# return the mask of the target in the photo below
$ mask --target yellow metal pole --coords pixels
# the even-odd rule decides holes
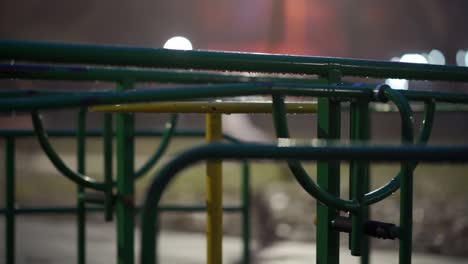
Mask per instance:
[[[110,105],[96,106],[90,107],[90,111],[103,112],[144,112],[151,113],[155,112],[162,113],[224,113],[228,114],[233,113],[272,113],[272,102],[264,100],[266,101],[250,101],[245,102],[239,101],[225,101],[221,102],[203,101],[166,102],[148,103]],[[286,109],[287,113],[307,114],[312,113],[316,113],[317,109],[317,104],[314,102],[286,102]]]
[[[222,202],[222,161],[208,161],[206,169],[207,172],[206,183],[207,223],[207,264],[218,264],[222,263]],[[222,140],[222,129],[221,114],[215,113],[206,114],[206,140],[208,143],[213,142],[218,142]]]

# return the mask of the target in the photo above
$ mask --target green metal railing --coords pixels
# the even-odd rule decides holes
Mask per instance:
[[[134,114],[118,112],[116,133],[117,147],[117,182],[107,175],[104,183],[93,181],[85,176],[84,163],[80,161],[76,172],[65,166],[48,143],[38,112],[47,109],[82,108],[90,106],[146,102],[160,102],[190,100],[202,100],[226,97],[264,95],[272,96],[273,120],[277,136],[286,142],[289,137],[284,98],[290,96],[317,98],[318,108],[318,137],[330,144],[340,139],[342,110],[349,109],[350,121],[350,139],[361,144],[371,139],[370,126],[371,103],[389,103],[395,106],[401,120],[401,144],[394,146],[373,146],[363,145],[341,146],[311,146],[240,144],[227,145],[210,144],[185,151],[167,164],[154,176],[142,208],[141,263],[155,263],[156,223],[158,203],[166,187],[178,172],[197,161],[230,159],[247,161],[253,159],[286,160],[298,184],[317,201],[317,263],[339,263],[339,232],[350,232],[349,247],[352,255],[362,256],[361,263],[368,263],[369,248],[368,237],[400,240],[399,263],[411,263],[412,234],[413,172],[419,162],[468,162],[468,146],[424,146],[429,140],[437,104],[468,104],[468,94],[427,91],[395,90],[386,85],[368,83],[358,85],[346,82],[346,77],[387,78],[401,78],[415,80],[468,82],[468,68],[462,67],[334,58],[202,51],[186,51],[108,46],[0,41],[0,60],[15,62],[0,64],[0,78],[11,78],[37,80],[104,81],[116,83],[116,89],[112,91],[57,92],[46,88],[28,91],[9,90],[0,93],[0,112],[7,113],[19,111],[32,112],[35,131],[44,151],[59,171],[79,185],[78,194],[82,193],[84,188],[96,189],[105,193],[107,202],[114,196],[117,222],[118,263],[130,264],[134,262],[134,179],[148,170],[144,165],[135,175],[134,162]],[[369,219],[368,207],[386,198],[396,190],[400,191],[400,220],[398,224],[373,221]],[[376,190],[369,190],[369,165],[371,161],[386,161],[401,162],[400,170],[392,180]],[[14,186],[14,140],[19,136],[30,132],[7,131],[2,135],[5,139],[6,162],[6,199],[11,199]],[[350,161],[350,199],[340,198],[340,160]],[[424,103],[424,120],[417,136],[413,134],[413,102]],[[108,158],[113,151],[110,142],[112,135],[110,114],[106,114],[104,136]],[[312,180],[301,164],[304,159],[317,161],[317,184]],[[174,83],[174,87],[153,89],[136,89],[136,84],[142,82]],[[83,110],[78,118],[77,140],[82,147],[86,138]],[[14,227],[15,209],[8,202],[5,210],[8,225]],[[244,191],[244,225],[248,225],[248,193]],[[160,148],[148,161],[148,166],[159,158],[165,147],[163,143]],[[110,220],[114,207],[106,203],[106,219]],[[243,262],[250,261],[246,239]],[[78,212],[82,201],[78,199],[78,209],[62,208],[58,210]],[[7,231],[7,239],[14,242],[14,231]],[[83,161],[84,148],[79,148],[77,157]],[[107,174],[112,175],[112,166],[106,163]],[[349,217],[339,216],[342,211],[349,213]],[[9,252],[7,257],[11,260],[13,252]],[[111,191],[115,184],[116,194]]]
[[[0,130],[0,136],[5,140],[5,196],[6,208],[0,208],[0,214],[5,215],[6,219],[5,227],[6,263],[15,263],[15,215],[45,214],[77,214],[77,263],[85,263],[85,247],[86,243],[85,232],[85,216],[87,212],[104,212],[106,221],[111,221],[113,214],[114,194],[112,193],[115,182],[112,178],[112,149],[112,140],[116,137],[108,118],[104,117],[104,130],[83,130],[85,113],[79,110],[78,123],[78,133],[71,130],[53,130],[46,133],[41,123],[35,130]],[[36,137],[40,137],[39,142],[45,141],[48,157],[54,157],[61,159],[48,142],[47,136],[55,138],[71,138],[76,137],[79,141],[77,145],[77,153],[79,172],[83,173],[86,167],[84,163],[85,145],[84,138],[90,138],[103,137],[104,161],[104,168],[103,172],[105,181],[111,185],[109,198],[108,187],[104,188],[105,196],[92,197],[88,197],[84,190],[78,190],[78,196],[77,206],[31,207],[17,207],[15,200],[15,141]],[[172,137],[197,138],[203,137],[205,132],[201,130],[185,129],[175,130],[176,115],[172,115],[168,121],[165,130],[135,130],[135,136],[141,138],[148,138],[161,137],[161,142],[154,154],[134,173],[135,180],[154,168],[157,162],[167,148]],[[250,231],[250,206],[249,202],[250,196],[249,186],[250,170],[248,162],[242,162],[241,193],[241,204],[224,206],[223,211],[227,213],[241,212],[243,224],[242,229],[243,253],[243,259],[249,259]],[[189,212],[194,213],[206,211],[206,206],[202,204],[172,205],[168,204],[158,206],[158,212]],[[235,144],[240,144],[238,140],[228,135],[224,135],[224,139]],[[75,173],[61,161],[59,166],[65,167],[68,173]],[[139,205],[135,210],[140,211]],[[81,189],[84,185],[78,185]],[[51,150],[54,154],[49,153]]]

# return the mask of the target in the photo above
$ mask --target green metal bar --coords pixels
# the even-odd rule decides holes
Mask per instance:
[[[355,202],[348,200],[342,200],[319,187],[310,177],[308,174],[298,161],[292,160],[287,162],[292,173],[296,180],[306,192],[321,202],[328,206],[348,211],[353,211],[359,207]],[[279,94],[275,94],[273,97],[273,109],[272,113],[276,132],[278,138],[289,138],[289,133],[283,96]]]
[[[247,82],[280,82],[303,83],[326,83],[324,80],[315,78],[300,76],[295,76],[295,78],[254,73],[231,73],[227,72],[219,73],[195,72],[179,70],[130,69],[128,68],[104,67],[75,66],[39,65],[17,64],[0,64],[0,79],[5,78],[51,80],[97,81],[118,81],[124,78],[130,79],[136,82],[149,82],[182,83],[190,84],[201,83],[224,83]],[[17,95],[33,95],[26,92],[21,92]]]
[[[85,192],[85,188],[79,184],[77,187],[77,255],[77,264],[86,264],[86,205],[84,200]],[[80,109],[78,113],[76,138],[77,140],[77,172],[81,174],[81,175],[85,175],[86,165],[86,137],[85,133],[86,129],[86,109]]]
[[[31,137],[35,136],[34,130],[0,130],[0,137],[14,137],[18,138]],[[174,136],[181,137],[203,137],[205,132],[201,130],[191,129],[179,129],[174,132]],[[139,130],[134,131],[135,136],[142,137],[146,137],[163,136],[166,130],[157,129],[145,130]],[[47,133],[49,137],[70,137],[74,136],[76,132],[72,130],[51,130]],[[90,130],[86,131],[86,137],[100,137],[104,135],[102,131],[98,130]],[[224,139],[234,142],[239,143],[239,140],[227,134],[223,134]],[[111,135],[115,137],[115,133],[111,131]]]
[[[468,81],[468,68],[464,67],[433,65],[424,65],[407,63],[349,59],[339,58],[276,55],[226,52],[192,51],[183,51],[163,49],[138,48],[73,44],[15,41],[4,40],[0,42],[0,59],[7,60],[64,63],[76,63],[106,65],[116,65],[173,68],[179,68],[242,71],[310,74],[327,75],[331,69],[337,69],[345,76],[360,76],[380,78],[396,78],[430,80]]]
[[[112,91],[107,91],[83,92],[64,95],[63,94],[35,97],[8,98],[0,100],[0,112],[17,110],[15,111],[38,109],[53,109],[70,107],[100,105],[142,102],[158,102],[174,100],[199,99],[207,98],[237,96],[248,95],[256,95],[280,93],[288,95],[323,97],[331,97],[344,100],[351,98],[363,97],[372,100],[374,97],[373,89],[376,86],[367,86],[363,88],[346,85],[334,85],[279,83],[242,83],[240,84],[224,84],[197,86],[183,87],[161,88],[156,90],[141,90],[120,92]]]
[[[385,96],[385,94],[392,93],[388,99],[392,100],[400,110],[400,115],[402,122],[402,142],[413,142],[412,122],[411,115],[412,117],[411,109],[406,100],[401,95],[401,93],[395,91],[388,87],[383,87],[381,95]],[[387,197],[400,188],[400,182],[403,172],[399,171],[397,175],[392,180],[382,187],[365,195],[364,204],[368,205],[379,202]],[[435,110],[435,105],[434,101],[425,101],[425,109],[423,122],[416,140],[416,144],[425,144],[429,139],[433,125]],[[418,163],[414,162],[410,164],[414,171],[416,167]]]
[[[244,161],[242,164],[242,196],[242,230],[243,252],[243,263],[247,264],[251,263],[250,250],[250,168],[248,162]]]
[[[366,264],[370,263],[371,242],[370,238],[368,236],[364,236],[363,241],[361,258],[360,259],[360,263],[362,264]],[[370,191],[371,184],[370,173],[369,169],[368,167],[368,172],[366,176],[361,184],[363,185],[363,188],[366,193]],[[362,215],[364,220],[369,220],[371,217],[370,209],[368,206],[364,206],[362,210]]]
[[[413,169],[408,162],[402,162],[401,166],[402,168],[402,176],[400,190],[400,228],[399,237],[400,241],[399,254],[399,263],[404,264],[411,264],[412,252],[412,225],[413,215],[412,211],[413,207]]]
[[[352,227],[350,237],[350,246],[351,254],[355,256],[361,256],[361,263],[363,264],[368,263],[368,238],[364,234],[364,222],[367,220],[366,215],[367,207],[361,207],[358,211],[351,213]],[[350,132],[351,140],[355,140],[359,142],[367,142],[370,138],[370,118],[368,102],[364,101],[351,102],[350,117]],[[365,193],[368,191],[365,184],[369,176],[369,163],[361,161],[350,161],[350,198],[361,204],[363,203]]]
[[[15,139],[12,137],[6,137],[5,140],[4,154],[5,156],[5,175],[6,179],[5,184],[6,219],[5,228],[5,248],[6,252],[5,257],[6,263],[11,264],[15,264],[15,244],[16,246],[15,237],[15,229],[16,231],[15,222],[15,192],[16,188],[15,183]]]
[[[67,206],[62,206],[58,207],[30,207],[18,208],[14,209],[15,215],[34,214],[76,214],[77,210],[77,207]],[[207,210],[205,205],[169,205],[160,205],[157,210],[161,212],[180,212],[203,213]],[[241,212],[245,208],[241,205],[223,206],[223,211],[226,213],[234,213]],[[87,207],[87,213],[94,213],[106,211],[104,207]],[[0,215],[6,214],[7,210],[6,208],[0,208]],[[140,211],[140,207],[136,207],[135,210],[136,212]]]
[[[154,263],[154,251],[156,244],[155,236],[157,217],[157,210],[160,199],[164,191],[176,174],[189,166],[206,159],[238,160],[257,159],[288,160],[292,159],[303,160],[315,160],[319,161],[336,160],[381,161],[416,161],[435,162],[439,163],[446,162],[468,162],[468,146],[421,146],[417,145],[399,146],[336,146],[280,147],[275,145],[253,144],[212,144],[196,147],[182,153],[160,169],[149,186],[142,208],[141,229],[141,263],[150,264]]]
[[[46,132],[43,127],[40,115],[36,110],[31,113],[33,124],[34,129],[41,147],[49,159],[58,171],[62,173],[67,178],[81,186],[90,188],[98,190],[105,190],[106,186],[104,183],[100,183],[91,178],[79,173],[75,172],[68,167],[59,156],[55,151],[48,141]]]
[[[150,158],[135,172],[135,178],[139,178],[143,176],[148,173],[158,160],[159,160],[166,150],[169,144],[176,127],[178,115],[176,114],[171,114],[168,121],[165,125],[165,131],[162,136],[158,148]]]
[[[400,237],[399,262],[405,264],[411,264],[412,240],[412,225],[413,181],[413,172],[416,165],[408,161],[401,162],[400,193]],[[385,96],[396,104],[400,111],[402,122],[401,128],[402,142],[404,144],[409,144],[413,143],[413,115],[409,103],[401,93],[388,87],[383,87],[381,90]]]
[[[54,94],[58,94],[60,93],[65,94],[65,92],[50,91],[36,90],[20,90],[15,89],[11,90],[6,90],[0,91],[0,98],[12,98],[19,97],[36,96],[49,95]]]
[[[117,252],[118,264],[130,264],[134,263],[134,216],[135,212],[134,181],[134,115],[131,113],[118,113],[116,122],[117,130],[117,197],[116,202],[117,224]],[[129,82],[119,83],[117,90],[121,91],[133,88],[133,83]]]
[[[317,202],[317,218],[316,235],[317,239],[316,244],[317,251],[316,260],[316,264],[339,264],[339,232],[331,229],[330,224],[340,214],[337,208],[329,207],[318,201]],[[317,135],[319,139],[332,140],[340,140],[341,116],[341,104],[335,100],[328,98],[318,98],[318,104]],[[337,159],[336,161],[317,162],[317,183],[321,188],[325,190],[330,194],[336,197],[340,197],[340,163]],[[338,71],[332,71],[327,75],[331,84],[339,84],[341,81],[341,73]]]
[[[114,186],[113,181],[113,134],[112,113],[104,113],[103,120],[103,128],[102,132],[103,136],[103,158],[104,162],[103,166],[104,182],[106,183],[105,198],[104,207],[105,205],[105,221],[110,222],[113,218],[113,203],[114,205],[113,186]]]
[[[400,93],[404,95],[409,101],[422,101],[433,100],[438,102],[453,103],[457,103],[464,104],[468,103],[468,94],[454,93],[443,92],[433,91],[425,91],[405,90],[401,90]]]

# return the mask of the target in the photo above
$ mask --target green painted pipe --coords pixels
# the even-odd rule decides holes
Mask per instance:
[[[8,129],[6,130],[2,129],[4,130],[0,130],[0,137],[13,137],[17,138],[32,137],[36,136],[34,130],[12,130]],[[174,132],[173,136],[182,137],[203,137],[205,132],[201,130],[191,129],[179,129]],[[162,136],[167,130],[156,129],[144,130],[138,129],[140,130],[135,130],[135,135],[139,137],[149,137]],[[70,137],[74,136],[76,132],[73,130],[60,130],[54,129],[46,132],[49,137],[56,137],[61,138],[66,137]],[[100,137],[104,135],[102,131],[98,130],[86,130],[86,137]],[[225,133],[223,136],[228,141],[240,143],[239,140]],[[115,132],[111,131],[111,135],[115,137]]]
[[[331,222],[340,215],[339,209],[327,206],[317,200],[316,203],[316,214],[317,218],[316,235],[317,239],[316,246],[317,253],[316,258],[316,263],[338,264],[340,252],[340,236],[338,232],[330,228]],[[318,99],[317,126],[317,137],[327,142],[339,140],[341,136],[341,102],[333,98],[326,98],[322,97]],[[340,198],[340,160],[330,160],[328,161],[317,161],[317,165],[316,169],[317,175],[317,184],[320,189],[335,197]],[[327,76],[330,85],[336,85],[342,83],[342,73],[337,70],[331,70]],[[304,177],[309,177],[303,168]]]
[[[319,146],[305,147],[280,147],[272,145],[246,144],[212,144],[199,146],[183,152],[161,169],[156,175],[148,188],[142,209],[141,228],[141,263],[154,264],[155,237],[157,210],[162,194],[175,175],[190,165],[200,161],[209,159],[226,160],[264,159],[283,160],[290,160],[294,159],[323,161],[328,160],[392,161],[406,161],[447,162],[468,162],[468,146],[421,146],[417,145],[397,146],[354,146],[350,147],[336,146],[323,147]]]
[[[117,153],[117,190],[115,202],[117,227],[117,264],[134,264],[135,217],[135,190],[134,167],[134,113],[118,113],[116,116],[116,131]],[[133,83],[128,81],[117,84],[117,92],[133,89]]]
[[[242,83],[240,84],[224,84],[182,87],[162,88],[154,90],[110,91],[83,92],[70,94],[63,94],[35,97],[8,98],[0,100],[0,112],[46,109],[53,109],[70,107],[128,103],[143,102],[158,102],[176,100],[201,99],[205,98],[224,97],[248,95],[267,95],[278,93],[295,96],[332,97],[338,99],[344,99],[364,97],[372,101],[374,94],[372,90],[376,86],[367,86],[363,88],[359,88],[349,85],[334,85],[279,83]]]
[[[297,160],[288,161],[288,165],[294,176],[297,181],[306,192],[328,206],[346,211],[352,211],[356,210],[358,205],[354,201],[340,199],[320,188],[309,176],[305,170]],[[280,95],[273,95],[273,116],[276,133],[278,138],[289,138],[289,134],[285,111],[284,97]]]
[[[77,235],[76,239],[77,243],[77,264],[86,264],[86,206],[84,198],[85,192],[85,188],[79,184],[77,187],[77,210],[76,214],[77,228]],[[77,146],[77,151],[76,155],[77,159],[77,172],[81,175],[86,175],[86,137],[85,133],[86,129],[86,110],[87,109],[83,108],[78,111],[77,126],[76,134]]]
[[[370,138],[370,125],[369,102],[361,100],[363,101],[356,101],[351,103],[350,112],[350,134],[351,140],[355,140],[359,142],[367,142]],[[361,263],[366,262],[365,259],[368,258],[368,240],[364,233],[364,222],[366,221],[367,207],[362,206],[355,212],[351,213],[352,228],[350,235],[350,246],[351,254],[355,256],[362,256]],[[365,182],[368,181],[369,173],[369,162],[361,161],[350,161],[350,193],[351,199],[356,201],[360,204],[362,204],[364,200],[364,194],[368,191]]]
[[[57,206],[53,207],[27,207],[15,208],[13,212],[17,215],[36,214],[76,214],[77,210],[77,207],[69,206]],[[172,205],[168,204],[166,205],[160,205],[157,210],[160,212],[181,212],[204,213],[206,210],[206,206],[201,204],[199,205]],[[245,208],[241,205],[228,205],[223,207],[223,211],[227,213],[232,213],[241,212]],[[95,213],[98,212],[102,212],[106,209],[103,207],[95,207],[91,206],[87,207],[87,211]],[[6,208],[0,208],[0,215],[6,214],[7,210]],[[141,210],[141,208],[137,207],[135,209],[137,212]]]
[[[215,83],[257,82],[307,83],[310,84],[327,83],[322,79],[300,76],[291,77],[267,75],[256,73],[235,73],[223,72],[215,73],[184,71],[166,70],[120,68],[112,67],[71,66],[44,65],[16,64],[0,64],[0,79],[5,78],[9,78],[35,80],[62,80],[85,81],[109,81],[113,82],[125,79],[130,79],[136,82],[180,83],[178,84]],[[31,95],[42,94],[43,92],[36,91],[31,93],[23,92],[17,92],[16,94],[24,96]]]
[[[15,138],[11,137],[6,137],[5,140],[4,150],[5,166],[5,198],[6,208],[5,212],[6,216],[5,229],[5,263],[15,264],[15,253],[16,247],[15,236],[16,230],[15,223],[15,193],[16,189],[15,180]]]
[[[108,222],[112,221],[113,217],[114,207],[114,200],[113,189],[114,185],[113,176],[113,134],[112,113],[104,113],[103,120],[102,136],[103,138],[103,168],[104,180],[106,187],[105,192],[104,209],[105,207],[104,218],[107,223]]]
[[[37,111],[31,113],[33,125],[36,135],[41,147],[46,154],[49,159],[58,171],[62,173],[67,178],[81,186],[97,190],[103,191],[107,188],[105,183],[97,182],[93,179],[89,177],[74,171],[69,168],[63,161],[55,151],[48,141],[46,132],[44,129],[40,116]]]
[[[250,201],[250,167],[247,161],[243,161],[242,166],[242,186],[241,190],[242,204],[241,208],[242,212],[242,225],[243,257],[243,263],[247,264],[251,263],[250,248],[250,212],[251,208]]]
[[[397,190],[400,186],[400,179],[402,176],[402,171],[400,171],[394,178],[385,185],[380,188],[369,193],[365,195],[364,204],[368,205],[376,203],[384,199],[390,195]],[[428,141],[431,134],[434,119],[435,109],[435,103],[432,101],[425,101],[425,107],[424,116],[421,128],[420,128],[418,136],[416,140],[416,144],[426,144]],[[411,165],[414,171],[417,165],[417,162],[413,162]],[[412,121],[408,120],[404,123],[411,123]],[[409,134],[407,139],[401,139],[405,141],[409,140]],[[401,115],[402,120],[407,118]],[[409,133],[409,129],[407,129],[405,133]],[[403,138],[405,136],[402,134]],[[409,126],[409,124],[406,125]]]
[[[214,70],[247,71],[278,73],[290,73],[327,75],[330,70],[334,69],[338,70],[345,76],[358,76],[380,78],[395,78],[429,80],[468,81],[468,68],[464,67],[433,65],[425,65],[409,63],[363,60],[339,58],[280,55],[207,51],[187,51],[116,46],[107,46],[37,42],[2,40],[0,44],[0,59],[5,60],[63,63],[75,63],[102,65],[114,65],[171,68],[203,69]]]

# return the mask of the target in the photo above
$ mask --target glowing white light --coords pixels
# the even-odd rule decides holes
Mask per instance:
[[[407,90],[408,88],[408,81],[405,79],[387,79],[385,82],[385,84],[389,85],[390,87],[394,89],[398,89]]]
[[[192,50],[193,48],[191,43],[187,38],[179,36],[175,36],[166,41],[166,42],[163,47],[166,49],[181,50]]]
[[[468,66],[468,52],[465,51],[465,65],[462,66]]]
[[[467,66],[466,61],[466,56],[467,52],[464,50],[458,50],[456,54],[456,62],[458,66]]]
[[[428,62],[428,61],[423,55],[419,54],[405,54],[401,57],[400,62],[414,63],[418,63],[427,64]]]
[[[420,54],[404,54],[401,58],[395,57],[392,58],[391,61],[397,61],[409,63],[418,63],[427,64],[428,60],[424,55]],[[398,89],[407,90],[408,88],[408,81],[405,79],[388,79],[384,82],[394,89]],[[429,54],[428,57],[430,56]]]
[[[436,49],[432,49],[428,55],[428,61],[430,64],[445,65],[446,62],[445,57],[441,51]]]

